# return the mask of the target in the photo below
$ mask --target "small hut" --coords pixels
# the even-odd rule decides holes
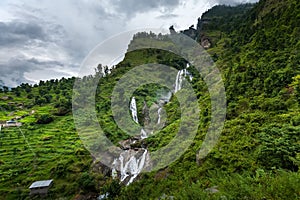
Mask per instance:
[[[3,125],[3,127],[18,127],[22,125],[22,123],[18,122],[13,119],[10,120],[5,122],[7,123],[1,125]]]
[[[47,195],[48,193],[49,188],[52,186],[53,182],[52,178],[51,180],[47,180],[37,181],[31,184],[30,188],[29,186],[30,191],[30,195],[34,195],[36,194],[43,195]]]
[[[16,121],[12,120],[8,120],[10,121],[6,121],[6,125],[9,126],[11,125],[12,126],[16,125]]]

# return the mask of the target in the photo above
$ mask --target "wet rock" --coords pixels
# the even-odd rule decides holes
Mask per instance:
[[[144,125],[147,126],[149,125],[151,120],[149,116],[149,109],[145,101],[144,100],[144,105],[142,111],[142,113],[144,121]]]
[[[130,146],[132,142],[131,143],[131,139],[127,139],[129,140],[124,140],[119,142],[118,144],[120,145],[121,149],[126,150],[128,150],[132,147]]]
[[[92,168],[92,171],[99,173],[99,172],[105,176],[110,176],[111,174],[111,168],[98,161],[94,161]]]

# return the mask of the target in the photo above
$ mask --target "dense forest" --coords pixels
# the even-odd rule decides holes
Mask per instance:
[[[22,123],[20,127],[2,127],[0,134],[0,199],[39,199],[38,195],[29,197],[29,185],[36,180],[53,179],[54,183],[46,199],[94,199],[101,194],[107,194],[106,199],[300,199],[300,108],[300,3],[296,0],[262,0],[257,3],[234,6],[219,5],[210,9],[199,18],[193,39],[201,44],[206,40],[211,44],[206,49],[221,73],[225,88],[227,101],[226,108],[227,112],[225,124],[217,144],[205,158],[198,160],[197,155],[210,123],[211,111],[210,94],[203,80],[192,65],[188,70],[194,79],[188,79],[198,99],[200,113],[199,128],[192,143],[186,152],[178,159],[166,167],[150,172],[141,173],[134,182],[127,186],[111,176],[111,172],[94,159],[80,139],[73,120],[72,107],[76,106],[73,87],[77,80],[89,85],[99,79],[95,100],[98,121],[107,137],[116,145],[121,141],[132,137],[125,134],[114,121],[110,107],[113,88],[125,73],[137,66],[149,63],[156,63],[172,66],[180,71],[187,65],[187,61],[170,52],[154,49],[148,49],[129,51],[123,61],[110,70],[106,67],[99,64],[94,75],[78,78],[42,81],[34,85],[24,83],[15,88],[0,87],[0,124],[12,119]],[[180,107],[178,99],[173,94],[169,102],[164,105],[167,117],[164,127],[152,136],[143,140],[143,144],[152,152],[167,145],[175,135],[180,124]],[[157,102],[157,93],[166,89],[154,83],[137,89],[134,93],[137,104],[137,117],[145,124],[145,115],[143,107],[150,107]],[[142,32],[135,35],[129,45],[128,50],[156,41],[166,46],[172,45],[167,35]]]

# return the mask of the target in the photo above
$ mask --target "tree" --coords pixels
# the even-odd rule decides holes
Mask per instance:
[[[34,116],[36,117],[36,122],[39,124],[46,124],[50,123],[54,120],[52,116],[49,114],[44,114],[42,115],[38,115]]]
[[[91,176],[89,172],[83,172],[79,180],[79,184],[82,189],[87,192],[96,191],[95,187],[96,187],[95,181],[93,176]]]
[[[9,89],[7,86],[3,86],[3,92],[6,93],[10,90]]]
[[[299,167],[300,160],[297,160],[297,156],[300,152],[300,144],[298,143],[299,139],[299,128],[286,125],[281,128],[270,126],[263,129],[261,133],[258,134],[261,141],[261,145],[260,150],[258,157],[259,162],[268,169],[271,169],[272,167],[288,169],[288,170],[297,171]]]
[[[300,74],[298,75],[294,77],[293,76],[293,81],[291,85],[289,86],[292,86],[294,88],[296,97],[299,104],[300,102]]]
[[[113,179],[111,183],[105,186],[107,187],[103,190],[105,190],[105,193],[107,193],[109,198],[113,199],[119,195],[121,191],[121,185],[120,185],[118,180]]]

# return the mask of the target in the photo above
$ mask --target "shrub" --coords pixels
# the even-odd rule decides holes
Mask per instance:
[[[263,129],[263,132],[260,133],[259,136],[262,142],[261,143],[260,151],[258,157],[259,162],[268,169],[274,168],[282,168],[294,171],[297,171],[299,167],[297,163],[297,153],[300,153],[299,134],[299,128],[289,126],[285,126],[281,128],[275,127],[268,127]]]
[[[89,192],[97,190],[95,188],[95,184],[94,177],[89,174],[88,172],[83,172],[81,175],[80,179],[79,180],[79,184],[84,191],[88,191]]]
[[[41,115],[37,115],[36,118],[36,123],[39,124],[46,124],[50,123],[54,120],[52,116],[48,114],[45,114]]]

